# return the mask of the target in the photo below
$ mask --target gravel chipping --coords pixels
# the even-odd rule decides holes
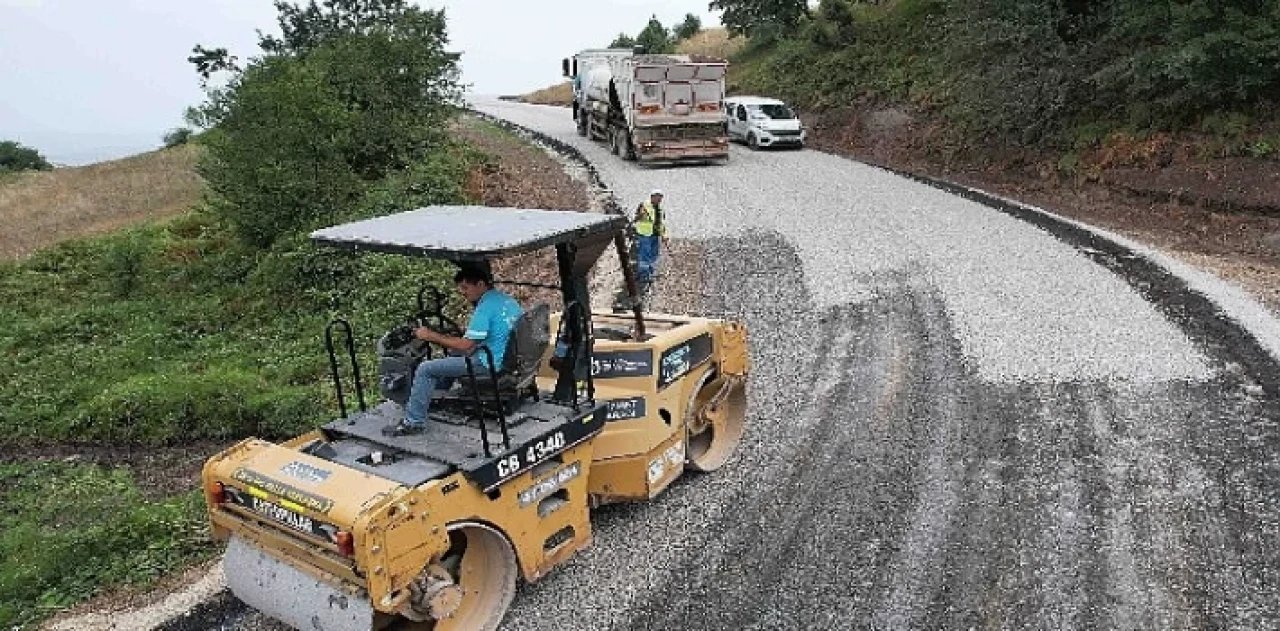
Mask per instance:
[[[751,328],[753,363],[750,425],[739,456],[719,473],[690,478],[654,503],[599,511],[595,547],[546,580],[523,591],[508,619],[508,629],[1189,628],[1280,629],[1280,417],[1274,397],[1255,385],[1275,369],[1274,356],[1237,358],[1242,342],[1213,338],[1222,330],[1196,322],[1212,315],[1182,297],[1153,295],[1187,289],[1213,297],[1230,294],[1202,275],[1180,287],[1128,271],[1113,251],[1090,250],[1024,218],[858,163],[813,152],[756,153],[735,147],[729,165],[656,169],[625,162],[575,135],[566,109],[485,102],[476,108],[537,130],[584,153],[626,209],[657,186],[667,193],[673,237],[697,241],[703,261],[671,260],[659,295],[684,266],[696,266],[704,288],[700,310],[745,318]],[[1253,311],[1261,330],[1276,323]]]
[[[665,190],[671,235],[687,238],[734,236],[749,228],[778,232],[799,251],[806,283],[819,308],[868,300],[875,289],[865,278],[919,267],[934,280],[966,356],[985,380],[1007,382],[1052,382],[1082,379],[1123,379],[1141,381],[1209,378],[1208,364],[1192,343],[1124,282],[1071,247],[1029,225],[987,207],[860,163],[814,151],[754,153],[735,147],[729,165],[658,169],[639,166],[610,155],[605,146],[577,137],[567,109],[482,100],[474,105],[478,110],[534,129],[577,148],[593,163],[625,209],[637,204],[655,187]]]

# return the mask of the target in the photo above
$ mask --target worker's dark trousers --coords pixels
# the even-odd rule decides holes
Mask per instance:
[[[657,261],[659,256],[660,246],[660,240],[658,236],[637,236],[638,249],[637,260],[637,281],[643,284],[652,283],[655,278]]]
[[[423,427],[428,417],[431,398],[433,391],[447,389],[452,385],[455,379],[468,375],[467,360],[460,356],[451,356],[438,359],[425,361],[418,365],[413,379],[410,396],[406,406],[404,423],[409,426]],[[475,367],[477,371],[485,370],[477,361]]]

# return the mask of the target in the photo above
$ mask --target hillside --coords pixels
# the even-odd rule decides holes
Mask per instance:
[[[68,169],[2,184],[11,216],[38,216],[19,205],[24,199],[42,202],[43,231],[25,230],[24,246],[47,245],[21,261],[0,265],[0,317],[14,325],[0,331],[0,401],[0,503],[21,508],[0,517],[0,629],[30,623],[112,587],[91,609],[120,604],[121,600],[150,601],[138,591],[220,550],[207,539],[201,496],[193,488],[207,456],[248,434],[280,439],[307,429],[336,410],[320,337],[328,316],[308,269],[368,269],[343,283],[342,306],[356,324],[361,348],[371,348],[379,326],[402,316],[419,284],[440,266],[374,257],[353,261],[289,243],[261,253],[236,243],[208,212],[192,212],[156,222],[148,219],[177,212],[199,196],[199,185],[184,191],[175,184],[195,181],[192,149],[152,153],[81,169]],[[579,209],[588,205],[584,190],[546,153],[496,126],[464,116],[450,126],[450,137],[469,148],[448,182],[461,202],[500,206]],[[102,220],[94,226],[102,234],[74,242],[54,243],[91,232],[78,225],[76,212],[107,214],[119,229]],[[64,573],[68,557],[82,564],[74,576]],[[74,519],[64,508],[69,505],[95,519]],[[98,628],[82,619],[62,628]],[[122,542],[148,540],[141,550]]]
[[[573,98],[571,82],[566,81],[525,95],[520,96],[518,100],[525,103],[547,105],[563,106],[567,107],[571,103]]]
[[[0,235],[0,260],[11,260],[23,257],[42,247],[67,238],[100,234],[136,221],[171,216],[188,208],[199,199],[204,185],[193,169],[201,149],[190,144],[87,166],[17,174],[0,180],[0,223],[7,227]]]

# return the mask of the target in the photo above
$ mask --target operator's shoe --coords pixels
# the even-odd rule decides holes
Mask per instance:
[[[390,425],[382,428],[382,434],[388,436],[402,436],[422,433],[425,429],[425,425],[410,424],[402,421],[394,425]]]

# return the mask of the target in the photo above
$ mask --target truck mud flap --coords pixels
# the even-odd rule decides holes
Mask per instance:
[[[373,628],[374,610],[367,599],[355,596],[308,574],[276,558],[236,536],[231,536],[223,561],[227,582],[233,594],[248,605],[294,628],[312,631],[368,631]]]

